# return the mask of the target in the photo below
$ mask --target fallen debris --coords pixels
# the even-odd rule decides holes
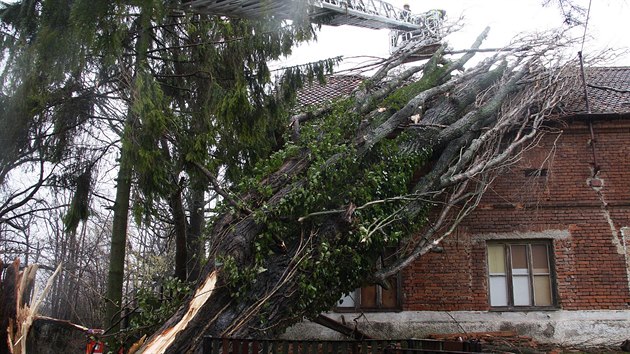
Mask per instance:
[[[582,347],[562,346],[546,343],[540,343],[528,336],[520,335],[515,331],[490,331],[486,332],[452,333],[433,333],[428,335],[427,338],[431,339],[449,341],[478,341],[483,347],[484,352],[507,354],[560,354],[577,353],[618,354],[623,352],[630,352],[630,340],[627,340],[622,343],[609,346],[591,347]]]
[[[433,339],[451,341],[467,341],[476,340],[485,348],[495,348],[504,351],[511,352],[510,349],[520,349],[514,351],[518,353],[524,348],[527,348],[535,351],[527,351],[531,353],[535,352],[541,346],[531,337],[520,335],[515,331],[491,331],[489,332],[450,333],[439,333],[429,334],[428,338]]]

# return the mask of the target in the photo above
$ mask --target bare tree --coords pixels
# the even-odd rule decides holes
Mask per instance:
[[[557,7],[560,11],[564,19],[564,24],[569,25],[567,26],[583,25],[587,22],[588,10],[582,6],[577,4],[575,0],[544,0],[543,3],[544,6],[553,6]]]

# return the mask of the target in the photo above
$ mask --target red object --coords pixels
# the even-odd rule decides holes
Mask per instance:
[[[94,340],[89,340],[86,349],[86,354],[103,354],[104,352],[104,346],[103,342]]]

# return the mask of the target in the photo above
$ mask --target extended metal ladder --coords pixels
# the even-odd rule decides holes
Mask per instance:
[[[389,52],[393,52],[410,40],[421,40],[430,39],[438,42],[441,38],[440,32],[445,15],[444,10],[431,10],[421,14],[414,14],[407,10],[398,8],[385,1],[379,0],[193,0],[183,3],[186,9],[201,13],[248,18],[254,19],[269,16],[285,19],[291,18],[291,13],[301,6],[306,5],[309,16],[314,23],[336,26],[349,25],[374,29],[390,29]]]
[[[397,8],[387,2],[380,0],[193,0],[183,4],[187,7],[199,12],[213,14],[251,18],[258,18],[266,16],[278,16],[282,18],[290,18],[290,14],[299,1],[308,1],[308,12],[313,22],[333,26],[350,25],[375,29],[390,29],[404,31],[420,30],[422,26],[422,19],[409,11]]]

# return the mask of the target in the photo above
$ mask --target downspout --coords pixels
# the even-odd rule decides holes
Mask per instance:
[[[590,134],[590,140],[589,144],[591,148],[592,156],[592,167],[593,165],[592,173],[592,177],[595,178],[600,168],[597,162],[595,145],[596,141],[593,128],[592,117],[590,117],[591,112],[592,113],[588,96],[587,87],[585,77],[585,69],[584,71],[582,52],[579,50],[578,54],[580,66],[585,102],[587,113],[589,117],[588,121]]]

